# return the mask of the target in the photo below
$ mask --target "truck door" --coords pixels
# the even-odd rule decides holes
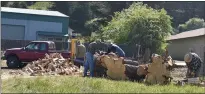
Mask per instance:
[[[37,51],[35,53],[35,57],[36,59],[43,58],[44,58],[46,53],[47,53],[48,49],[48,47],[46,43],[39,43],[39,47]]]
[[[24,61],[29,61],[27,62],[32,61],[34,60],[34,56],[35,48],[36,43],[31,43],[27,45],[24,50],[20,52],[19,57],[21,59]]]

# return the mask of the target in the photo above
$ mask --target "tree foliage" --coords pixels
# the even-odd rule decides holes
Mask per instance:
[[[122,43],[129,42],[133,44],[140,44],[144,47],[152,48],[152,51],[157,52],[161,52],[164,47],[166,46],[165,39],[172,33],[171,18],[164,9],[158,10],[156,10],[142,3],[133,3],[128,9],[124,9],[124,10],[120,12],[116,12],[114,16],[107,26],[103,28],[103,35],[105,39],[109,39],[108,38],[113,40],[117,43]]]
[[[204,19],[196,18],[192,18],[190,19],[186,22],[184,23],[186,24],[180,24],[178,27],[179,31],[182,32],[192,30],[201,28],[205,26],[205,24]]]
[[[114,15],[114,12],[121,11],[124,9],[129,7],[134,1],[120,1],[122,2],[115,1],[91,2],[93,1],[89,2],[63,1],[55,1],[57,2],[52,2],[55,6],[50,9],[49,7],[49,11],[50,10],[58,11],[67,15],[70,16],[69,21],[69,26],[74,30],[79,33],[83,35],[90,35],[91,31],[86,27],[85,28],[85,23],[95,18],[105,18],[109,21],[111,20],[113,15]],[[205,2],[176,2],[156,1],[144,1],[143,3],[155,9],[160,9],[164,8],[167,12],[167,14],[174,18],[170,21],[173,21],[172,26],[177,29],[179,25],[184,23],[191,18],[197,17],[198,18],[205,18]],[[2,1],[1,4],[2,7],[8,7],[23,8],[27,8],[30,6],[34,5],[38,1]],[[43,7],[40,9],[46,9],[43,4],[36,4],[38,5],[42,5],[38,7]],[[51,5],[44,5],[48,7]],[[37,7],[32,6],[36,9]],[[176,34],[178,30],[174,30],[177,31]]]
[[[1,4],[2,7],[7,7],[20,8],[27,8],[27,6],[29,6],[33,4],[35,2],[31,1],[27,2],[25,1],[21,1],[17,2],[13,1],[2,1]]]
[[[44,10],[51,10],[54,6],[55,8],[55,3],[51,2],[44,2],[40,1],[42,2],[37,2],[32,5],[27,7],[27,8],[31,9]]]
[[[86,22],[85,25],[85,26],[90,32],[94,32],[91,34],[92,39],[97,39],[98,38],[103,39],[102,36],[102,28],[107,25],[107,19],[105,18],[95,18],[91,20]]]

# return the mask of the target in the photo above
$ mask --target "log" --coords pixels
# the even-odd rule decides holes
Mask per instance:
[[[137,61],[130,60],[128,59],[124,59],[124,64],[126,64],[138,66],[139,64],[139,62]]]
[[[141,76],[149,74],[148,73],[147,69],[148,71],[148,64],[142,64],[144,65],[139,65],[139,67],[137,71],[137,74]]]
[[[137,66],[125,64],[125,70],[126,68],[125,72],[126,76],[130,79],[129,80],[133,81],[142,82],[144,80],[145,76],[146,75],[138,75],[137,73],[139,66]]]

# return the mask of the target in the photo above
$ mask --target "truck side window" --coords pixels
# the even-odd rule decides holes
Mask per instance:
[[[39,44],[35,44],[34,49],[34,50],[38,50],[39,48]]]
[[[46,49],[46,44],[45,43],[41,43],[40,49],[41,51],[45,51]]]
[[[26,49],[30,50],[34,50],[35,49],[34,46],[35,48],[35,43],[31,43],[33,44],[28,44],[30,45],[26,46]]]

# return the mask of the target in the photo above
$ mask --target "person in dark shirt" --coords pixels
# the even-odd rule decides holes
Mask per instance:
[[[118,45],[114,44],[110,41],[108,41],[108,45],[109,45],[107,53],[114,52],[112,53],[116,53],[119,57],[125,57],[125,53]]]
[[[193,52],[190,52],[184,56],[184,61],[185,61],[188,68],[187,73],[187,77],[198,77],[200,72],[201,65],[203,61],[201,59],[197,54]]]
[[[94,54],[100,50],[102,51],[107,49],[108,48],[106,44],[102,42],[100,41],[102,40],[97,39],[99,40],[94,41],[96,42],[91,42],[88,46],[88,48],[85,56],[86,60],[85,64],[84,65],[84,76],[88,76],[87,75],[88,68],[90,71],[90,76],[93,77],[94,77],[94,68],[95,64],[94,59]]]

